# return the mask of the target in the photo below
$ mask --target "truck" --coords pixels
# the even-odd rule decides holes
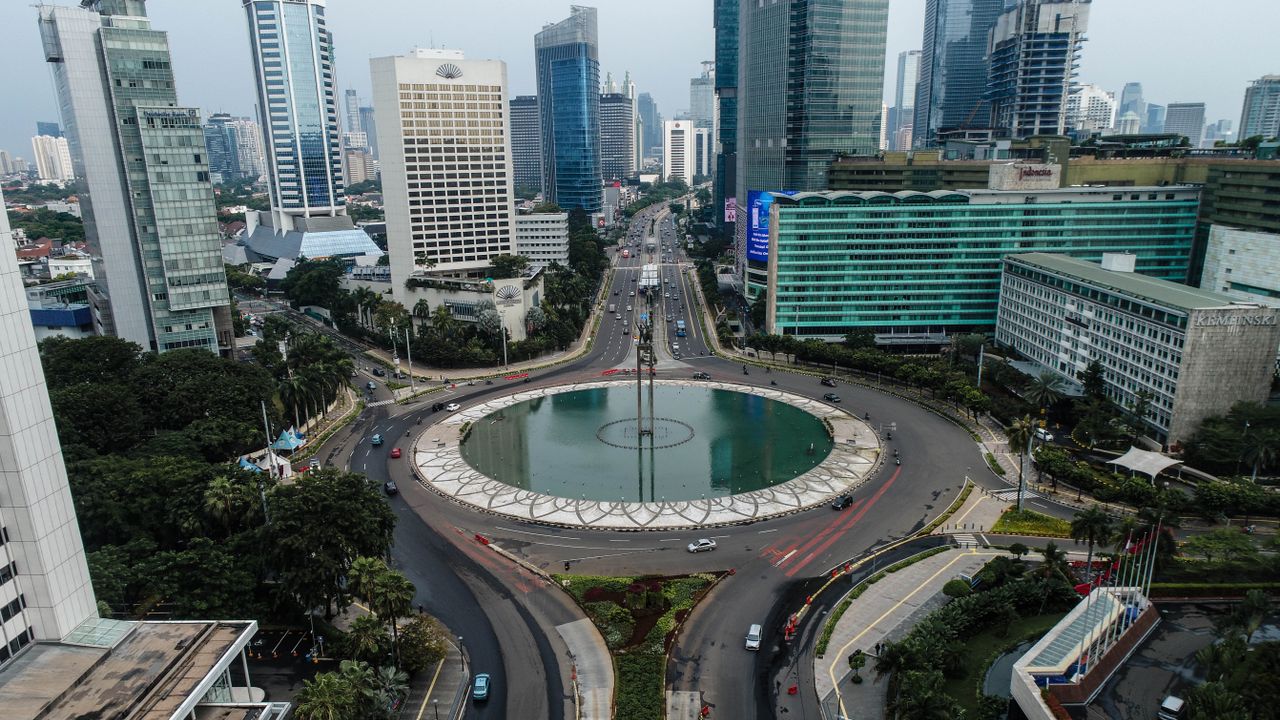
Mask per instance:
[[[686,337],[686,328],[684,320],[676,320],[676,337]]]
[[[608,311],[611,315],[612,314],[616,313],[616,304],[610,303],[608,306]]]

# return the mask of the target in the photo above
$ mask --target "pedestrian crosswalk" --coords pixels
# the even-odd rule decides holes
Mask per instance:
[[[952,535],[953,539],[961,549],[979,547],[980,543],[975,535],[968,533],[957,533]]]
[[[382,400],[366,403],[366,407],[377,407],[395,404],[396,400],[392,399],[385,399],[387,400]]]
[[[1010,488],[1008,489],[993,491],[991,494],[993,497],[1002,501],[1012,503],[1017,501],[1018,497],[1018,488]],[[1042,497],[1033,491],[1024,489],[1023,494],[1024,501],[1031,499],[1037,499]]]

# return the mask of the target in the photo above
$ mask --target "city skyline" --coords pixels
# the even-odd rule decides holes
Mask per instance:
[[[1118,94],[1126,81],[1141,81],[1149,103],[1205,102],[1207,119],[1238,119],[1246,86],[1261,76],[1278,72],[1265,53],[1255,53],[1235,62],[1214,64],[1212,58],[1233,56],[1235,46],[1266,45],[1265,24],[1248,25],[1217,34],[1204,34],[1194,21],[1192,0],[1133,0],[1124,4],[1100,3],[1093,8],[1089,37],[1081,60],[1079,82],[1097,84]],[[533,37],[543,25],[567,15],[569,2],[542,0],[522,5],[521,19],[496,27],[489,21],[496,14],[511,14],[499,0],[484,0],[451,8],[448,26],[434,24],[442,4],[383,0],[373,9],[343,0],[331,0],[328,11],[338,47],[338,88],[355,88],[363,103],[371,98],[368,58],[407,51],[414,46],[464,48],[470,57],[502,60],[509,65],[512,96],[535,93]],[[629,69],[639,91],[651,93],[665,117],[688,110],[688,81],[715,52],[711,2],[690,8],[676,0],[655,0],[642,7],[600,4],[600,69],[619,75]],[[149,2],[148,15],[169,31],[180,92],[188,104],[213,112],[252,117],[255,94],[241,3],[229,0],[191,23],[176,3]],[[29,77],[28,95],[0,115],[0,148],[24,157],[37,121],[59,121],[53,90],[42,61],[34,8],[17,3],[0,7],[0,22],[14,30],[0,52],[8,77]],[[898,52],[920,49],[925,0],[891,0],[886,47],[885,100],[892,105]],[[1195,38],[1183,54],[1155,54],[1131,39],[1131,28],[1140,26],[1155,36]],[[1263,0],[1243,0],[1241,10],[1264,10]],[[669,51],[655,55],[651,49],[658,36]],[[685,22],[671,24],[667,10],[676,11]],[[215,0],[197,0],[214,8]]]

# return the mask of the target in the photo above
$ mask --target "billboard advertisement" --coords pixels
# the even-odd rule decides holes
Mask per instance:
[[[795,195],[796,191],[753,191],[748,192],[747,204],[749,213],[747,231],[747,259],[755,261],[768,262],[769,232],[769,218],[770,208],[776,195]]]
[[[737,204],[736,197],[726,197],[724,203],[724,221],[727,223],[736,223]]]

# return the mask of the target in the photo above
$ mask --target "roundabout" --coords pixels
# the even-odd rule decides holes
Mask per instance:
[[[541,387],[489,400],[464,409],[430,426],[414,440],[409,462],[418,480],[429,489],[464,506],[516,520],[552,526],[609,530],[670,530],[747,523],[795,513],[857,489],[873,475],[881,459],[881,446],[875,431],[864,422],[828,404],[782,390],[722,382],[654,381],[648,397],[661,399],[664,414],[681,417],[618,417],[637,407],[634,381],[615,380]]]

